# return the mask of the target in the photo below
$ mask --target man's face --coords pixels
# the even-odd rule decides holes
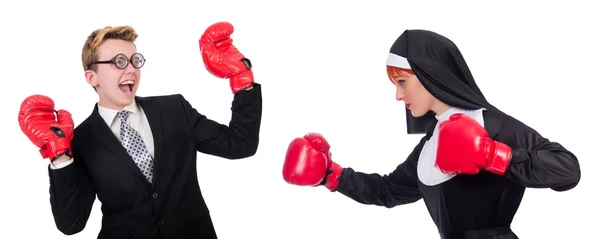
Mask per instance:
[[[97,61],[109,61],[115,59],[118,65],[122,65],[127,61],[127,66],[123,69],[119,69],[114,63],[96,64],[96,73],[90,70],[86,70],[86,79],[91,86],[95,87],[99,96],[99,104],[104,107],[116,110],[120,110],[124,107],[132,103],[140,82],[141,73],[140,69],[134,67],[132,63],[132,57],[136,52],[136,47],[132,42],[114,39],[108,39],[100,45],[98,52],[98,57]],[[118,54],[123,54],[125,57],[114,59]],[[134,56],[133,61],[138,61]]]

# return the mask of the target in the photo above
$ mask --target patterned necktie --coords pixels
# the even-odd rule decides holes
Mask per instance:
[[[127,119],[131,112],[127,111],[121,111],[116,115],[121,119],[120,129],[120,133],[121,143],[149,182],[152,182],[153,172],[153,161],[151,156],[144,142],[138,132],[131,127],[127,123]]]

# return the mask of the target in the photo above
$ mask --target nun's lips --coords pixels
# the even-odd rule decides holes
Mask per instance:
[[[409,109],[410,108],[410,104],[406,104],[406,108]]]

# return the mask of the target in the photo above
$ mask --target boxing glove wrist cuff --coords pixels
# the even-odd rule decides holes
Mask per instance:
[[[237,75],[231,76],[230,79],[230,85],[231,89],[234,94],[242,90],[252,86],[254,82],[253,74],[251,70],[248,70]]]
[[[334,192],[337,188],[339,184],[339,178],[341,175],[342,171],[342,167],[336,163],[332,161],[330,169],[328,169],[332,172],[327,175],[326,182],[324,186],[330,190],[332,192]]]
[[[71,140],[68,138],[58,138],[58,139],[50,141],[41,147],[39,151],[43,158],[53,160],[63,155],[63,154],[67,154],[68,156],[72,157],[72,155],[70,147]]]
[[[512,157],[512,150],[509,146],[505,144],[500,142],[494,141],[493,144],[493,152],[491,152],[491,157],[487,161],[486,170],[499,175],[503,175],[505,174]]]

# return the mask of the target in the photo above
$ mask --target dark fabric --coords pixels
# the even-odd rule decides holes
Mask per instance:
[[[441,35],[431,31],[416,29],[418,30],[406,30],[397,38],[389,52],[406,58],[415,74],[425,88],[435,97],[441,101],[451,106],[466,109],[474,109],[485,108],[489,110],[498,110],[488,102],[478,87],[470,71],[466,62],[457,46],[452,41]],[[412,115],[409,109],[406,109],[407,127],[408,134],[417,134],[424,133],[429,129],[433,127],[437,121],[433,112],[417,118]]]
[[[338,180],[339,184],[336,191],[362,204],[382,206],[390,208],[400,205],[412,203],[422,199],[422,194],[420,190],[416,168],[419,155],[427,137],[423,137],[419,143],[413,150],[406,161],[398,165],[394,171],[388,174],[382,175],[375,173],[368,174],[361,172],[356,172],[353,168],[349,167],[343,168],[342,173]]]
[[[550,188],[556,191],[564,191],[574,188],[579,182],[581,174],[578,159],[573,154],[558,143],[550,141],[528,126],[497,109],[487,101],[475,83],[466,63],[457,47],[448,39],[431,31],[421,30],[407,30],[399,37],[391,48],[390,53],[406,58],[422,85],[434,96],[443,102],[453,107],[471,110],[486,108],[483,112],[484,126],[491,138],[507,145],[512,149],[513,154],[505,175],[497,175],[486,171],[482,171],[474,175],[461,174],[439,184],[430,186],[422,183],[419,179],[417,167],[423,146],[431,136],[438,121],[432,112],[423,117],[415,118],[407,110],[407,125],[409,133],[426,133],[405,161],[401,163],[394,171],[386,175],[358,172],[349,167],[343,169],[339,181],[338,192],[360,203],[388,207],[388,208],[423,200],[441,236],[448,238],[482,239],[489,238],[518,238],[515,234],[509,231],[499,231],[480,234],[468,231],[484,228],[509,228],[519,207],[526,188]]]
[[[441,233],[440,236],[441,239],[518,239],[518,237],[513,233],[509,227],[498,227],[496,228],[491,228],[479,229],[464,231],[459,231],[447,233]]]
[[[505,176],[483,171],[475,175],[459,175],[441,184],[430,186],[422,184],[418,177],[417,166],[422,147],[429,138],[430,133],[423,137],[410,155],[392,173],[384,174],[357,172],[350,167],[344,168],[339,180],[338,192],[360,203],[381,206],[389,208],[414,202],[423,199],[428,211],[440,233],[445,233],[483,228],[510,227],[520,205],[526,187],[549,188],[558,191],[568,190],[576,186],[581,178],[578,160],[572,153],[560,145],[545,138],[535,131],[510,116],[493,111],[483,111],[485,129],[493,139],[506,144],[517,152],[510,164]]]
[[[253,156],[258,148],[262,108],[261,85],[255,84],[253,90],[236,92],[232,105],[232,117],[228,126],[211,120],[198,112],[180,95],[149,97],[135,97],[148,118],[155,144],[154,171],[153,183],[148,182],[101,117],[96,106],[90,116],[76,128],[72,144],[75,162],[63,168],[55,170],[49,168],[51,206],[57,228],[66,235],[76,234],[84,229],[96,196],[102,204],[102,227],[97,238],[130,238],[134,239],[149,238],[217,238],[208,209],[203,198],[198,182],[196,161],[198,152],[230,159],[239,159]]]

